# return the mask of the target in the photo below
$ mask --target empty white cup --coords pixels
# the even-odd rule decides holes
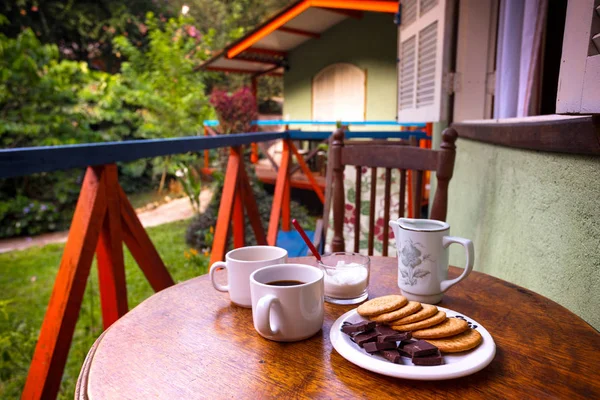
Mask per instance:
[[[273,246],[249,246],[232,250],[227,253],[225,262],[220,261],[215,263],[211,266],[209,274],[213,287],[217,290],[223,292],[229,292],[231,302],[242,307],[250,308],[252,305],[250,293],[249,277],[255,271],[266,266],[286,263],[288,254],[285,249]],[[227,285],[221,285],[215,281],[215,272],[221,269],[227,269]]]

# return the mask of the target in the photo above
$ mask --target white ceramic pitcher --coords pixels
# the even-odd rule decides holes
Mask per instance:
[[[474,250],[472,241],[464,238],[449,236],[450,225],[446,222],[435,220],[400,218],[396,221],[392,220],[388,222],[394,233],[396,243],[398,259],[398,283],[403,295],[410,300],[433,304],[440,302],[444,294],[449,288],[468,276],[472,270],[474,258]],[[448,246],[453,243],[461,244],[466,250],[466,265],[461,275],[454,279],[448,280],[449,258]]]

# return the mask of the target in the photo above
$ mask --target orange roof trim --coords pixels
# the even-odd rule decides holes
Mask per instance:
[[[227,50],[227,58],[233,58],[260,40],[284,25],[311,7],[339,9],[362,11],[394,13],[398,12],[398,1],[380,1],[358,0],[304,0],[294,5],[287,10],[270,21],[237,43]]]

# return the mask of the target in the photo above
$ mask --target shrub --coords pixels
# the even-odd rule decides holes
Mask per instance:
[[[221,132],[226,134],[233,133],[241,133],[250,132],[252,128],[252,121],[258,119],[256,100],[250,89],[246,87],[242,87],[231,95],[222,90],[214,89],[210,97],[210,102],[213,106],[218,116],[220,129]]]

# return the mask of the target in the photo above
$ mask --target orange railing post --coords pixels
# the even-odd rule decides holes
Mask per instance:
[[[154,289],[159,290],[175,284],[161,260],[118,182],[116,165],[112,164],[87,168],[86,173],[55,282],[22,395],[23,399],[55,398],[58,392],[68,353],[71,344],[94,254],[98,254],[98,268],[104,328],[108,327],[127,311],[127,305],[122,246],[123,239]]]
[[[312,172],[307,165],[305,161],[303,156],[299,153],[295,145],[290,140],[289,146],[299,165],[304,174],[306,175],[309,180],[314,191],[317,195],[324,205],[325,199],[323,192],[317,182]]]
[[[242,198],[242,189],[240,185],[241,178],[238,174],[238,180],[234,199],[233,214],[233,218],[232,220],[233,226],[234,248],[243,247],[245,244],[245,235],[244,216],[244,212]],[[240,169],[243,168],[243,163],[240,163]]]
[[[236,192],[239,171],[241,162],[241,152],[240,147],[231,147],[226,171],[225,178],[215,231],[210,263],[223,260],[225,255],[229,230],[234,204],[234,200]]]
[[[258,244],[263,245],[267,243],[258,208],[245,169],[241,147],[237,146],[231,148],[224,183],[211,254],[210,263],[223,260],[227,249],[227,243],[231,222],[233,222],[233,243],[235,248],[245,246],[245,234],[244,207]]]
[[[290,152],[289,139],[283,139],[283,149],[281,161],[279,168],[275,186],[275,190],[267,235],[267,240],[268,244],[273,246],[276,245],[277,237],[277,232],[279,225],[280,216],[282,215],[282,209],[284,206],[284,202],[286,199],[286,190],[289,193],[289,174]],[[289,194],[287,198],[288,208],[289,206]],[[289,218],[289,211],[287,211],[288,216]]]
[[[128,311],[126,283],[122,241],[121,213],[117,169],[116,165],[108,165],[105,169],[103,178],[106,190],[107,210],[96,250],[98,266],[100,296],[104,329],[106,329]]]

